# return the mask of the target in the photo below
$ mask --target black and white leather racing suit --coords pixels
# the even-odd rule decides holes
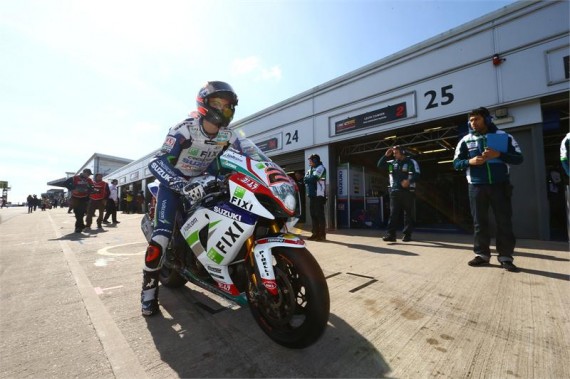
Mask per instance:
[[[158,272],[161,268],[162,258],[173,232],[174,222],[177,209],[181,206],[181,195],[190,182],[191,179],[202,175],[208,168],[233,140],[232,131],[222,127],[215,138],[211,138],[203,131],[201,114],[193,111],[188,118],[170,129],[160,151],[151,161],[148,166],[150,170],[160,183],[158,193],[155,215],[155,227],[145,257],[145,263],[143,271],[142,301],[158,298]]]

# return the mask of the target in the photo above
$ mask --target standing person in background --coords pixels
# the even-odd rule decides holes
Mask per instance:
[[[118,190],[117,186],[118,182],[117,179],[113,179],[109,185],[109,196],[106,207],[106,211],[103,220],[103,224],[108,224],[109,217],[111,217],[113,225],[120,223],[117,219],[118,196]]]
[[[36,194],[34,194],[33,197],[33,211],[36,211],[37,208],[40,204],[40,200],[38,199]]]
[[[566,174],[566,176],[570,176],[569,160],[570,142],[570,133],[567,133],[565,137],[563,139],[560,146],[560,160]]]
[[[144,206],[145,199],[144,196],[144,191],[140,190],[137,194],[134,201],[135,207],[135,211],[132,213],[144,213],[145,204]]]
[[[294,178],[299,190],[301,213],[299,220],[300,223],[305,223],[306,221],[306,190],[305,185],[303,180],[304,176],[303,171],[299,170],[298,170],[294,172],[295,178]]]
[[[378,168],[388,167],[389,179],[390,215],[387,227],[387,233],[382,239],[387,242],[396,242],[396,231],[400,226],[402,222],[402,217],[404,222],[402,242],[410,242],[415,222],[414,214],[415,192],[416,180],[419,178],[420,170],[418,163],[414,160],[406,156],[406,152],[401,146],[395,146],[388,149],[382,156],[377,163]]]
[[[122,191],[120,202],[120,210],[124,213],[128,213],[127,200],[126,202],[127,193],[125,193],[129,191]]]
[[[92,175],[91,169],[87,168],[80,174],[67,179],[66,186],[71,191],[71,206],[74,212],[76,220],[75,225],[75,232],[78,233],[82,232],[85,227],[84,219],[89,199],[89,194],[94,191],[93,181],[88,177]]]
[[[33,206],[34,200],[31,194],[27,196],[28,213],[32,213],[33,211]]]
[[[560,160],[567,177],[570,176],[569,162],[570,142],[570,133],[567,133],[563,139],[560,146]],[[570,240],[570,214],[569,210],[570,196],[570,188],[567,183],[564,190],[565,194],[566,202],[565,207],[567,234],[568,239]]]
[[[133,193],[131,190],[127,190],[126,197],[126,206],[124,210],[123,211],[128,214],[133,212],[132,211],[133,204],[134,198]]]
[[[90,228],[92,223],[92,219],[94,215],[96,210],[98,211],[97,226],[100,230],[102,227],[102,223],[104,212],[106,208],[106,204],[110,193],[108,184],[102,179],[102,174],[96,174],[95,178],[94,187],[94,191],[89,195],[90,199],[87,210],[86,223],[86,227]]]
[[[468,184],[469,198],[474,227],[474,248],[475,258],[468,262],[468,266],[479,266],[488,265],[491,257],[490,244],[491,234],[489,226],[489,206],[493,209],[497,228],[496,241],[496,248],[501,266],[508,271],[515,272],[519,271],[513,262],[513,255],[516,242],[512,225],[512,207],[511,200],[513,187],[510,183],[509,174],[510,164],[517,165],[523,163],[523,156],[520,148],[513,136],[497,128],[493,121],[487,108],[481,107],[471,111],[468,116],[471,129],[467,135],[460,140],[456,148],[453,165],[456,170],[465,171]],[[492,144],[493,139],[498,142]],[[489,147],[490,142],[493,147]]]
[[[308,159],[310,168],[306,173],[304,179],[306,186],[310,204],[309,204],[312,223],[312,234],[309,238],[309,240],[326,241],[326,221],[325,214],[326,192],[326,169],[323,165],[320,159],[320,156],[316,154],[312,154]]]

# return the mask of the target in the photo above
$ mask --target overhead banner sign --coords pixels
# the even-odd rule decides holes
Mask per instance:
[[[276,135],[261,141],[255,142],[256,146],[262,151],[265,152],[269,152],[275,150],[281,149],[280,136],[281,135]]]
[[[372,111],[336,122],[335,125],[335,134],[340,134],[350,132],[361,129],[376,126],[397,120],[407,118],[407,109],[406,102],[402,102],[397,104],[388,106],[387,107]]]

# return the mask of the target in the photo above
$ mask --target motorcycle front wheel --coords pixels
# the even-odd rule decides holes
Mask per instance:
[[[263,331],[275,342],[285,347],[299,349],[309,346],[318,340],[325,330],[328,320],[330,308],[330,300],[328,288],[323,272],[314,257],[305,249],[281,247],[273,249],[274,265],[278,294],[275,296],[256,285],[251,273],[249,277],[248,290],[246,291],[252,315]]]

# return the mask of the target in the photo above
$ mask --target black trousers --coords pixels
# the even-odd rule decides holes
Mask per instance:
[[[109,198],[107,201],[105,214],[103,219],[104,221],[108,221],[109,217],[111,217],[113,223],[117,223],[117,207],[115,201]]]
[[[411,236],[415,223],[414,214],[415,192],[407,190],[390,191],[390,216],[387,227],[387,233],[391,236],[395,236],[397,231],[402,224],[402,218],[403,220],[403,234],[406,235]]]
[[[312,234],[315,236],[326,237],[326,228],[325,207],[326,199],[322,196],[317,196],[313,197],[309,197],[310,205],[310,213],[312,221]]]
[[[89,201],[89,197],[85,197],[81,198],[71,197],[71,204],[73,208],[74,214],[76,219],[75,226],[76,229],[84,229],[85,225],[84,218],[86,214],[87,208]]]
[[[474,227],[474,253],[483,257],[488,260],[491,256],[490,247],[490,242],[491,236],[489,222],[489,208],[492,208],[495,216],[496,232],[496,249],[499,256],[498,261],[513,261],[512,255],[515,247],[516,240],[513,232],[512,221],[512,207],[511,203],[512,187],[509,183],[498,183],[500,184],[480,185],[469,184],[469,198]]]

